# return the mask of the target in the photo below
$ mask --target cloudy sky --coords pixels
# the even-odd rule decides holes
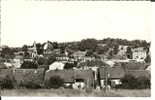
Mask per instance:
[[[142,39],[150,41],[151,35],[150,37],[151,29],[151,5],[149,1],[147,2],[126,1],[120,2],[104,1],[95,1],[97,2],[89,1],[85,1],[81,2],[77,1],[68,1],[64,2],[52,1],[22,0],[2,0],[1,5],[2,3],[1,10],[2,10],[1,15],[2,26],[1,29],[1,45],[17,46],[21,46],[24,44],[30,44],[34,41],[43,43],[48,40],[53,41],[63,42],[72,41],[76,41],[87,38],[91,38],[102,39],[107,37],[127,39],[131,40],[136,39]]]

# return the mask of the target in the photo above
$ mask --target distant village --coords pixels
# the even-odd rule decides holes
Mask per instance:
[[[84,39],[80,41],[60,43],[48,41],[44,43],[38,43],[34,42],[31,46],[23,45],[23,47],[19,47],[13,48],[6,46],[1,46],[0,51],[1,56],[0,57],[0,79],[5,79],[6,77],[14,80],[17,86],[28,84],[40,86],[43,86],[50,81],[51,77],[55,77],[59,78],[63,80],[63,87],[68,88],[79,89],[90,88],[101,89],[106,87],[113,88],[120,87],[123,83],[122,79],[128,75],[130,75],[137,79],[140,77],[144,77],[149,80],[151,79],[151,61],[150,42],[146,42],[145,40],[133,40],[131,41],[120,39],[107,38],[102,40],[90,39]]]

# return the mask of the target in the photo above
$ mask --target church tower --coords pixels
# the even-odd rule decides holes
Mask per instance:
[[[37,52],[36,41],[34,41],[33,45],[32,49],[33,47],[32,58],[34,58],[39,54]]]

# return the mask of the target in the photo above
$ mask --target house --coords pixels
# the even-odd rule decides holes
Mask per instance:
[[[51,77],[56,76],[58,76],[64,80],[64,85],[69,85],[71,86],[75,89],[80,88],[84,88],[84,86],[88,88],[92,87],[94,84],[93,71],[89,70],[48,70],[47,72],[46,70],[45,77],[45,81],[48,81]]]
[[[64,54],[59,54],[61,55],[56,56],[56,60],[59,61],[61,61],[65,63],[69,61],[69,57]]]
[[[115,87],[116,85],[120,85],[121,83],[121,77],[122,79],[125,75],[125,72],[123,68],[119,67],[103,67],[99,68],[99,79],[101,87],[104,87],[106,83],[105,84],[106,80],[106,78],[108,82],[109,80],[108,85],[112,85],[110,86]]]
[[[49,70],[63,70],[65,65],[64,63],[56,61],[57,62],[55,62],[50,65],[49,66]]]
[[[140,61],[144,61],[145,57],[146,59],[147,54],[147,50],[144,49],[144,47],[138,47],[140,48],[136,48],[132,49],[132,56],[134,60]]]
[[[15,68],[20,68],[21,65],[24,61],[24,57],[19,55],[17,56],[15,56],[13,60],[14,63],[13,64]]]
[[[54,49],[52,52],[52,54],[60,55],[61,51],[60,49]]]
[[[35,40],[32,47],[28,48],[28,52],[31,56],[31,58],[33,58],[37,57],[38,54],[37,51],[36,43]]]
[[[77,51],[75,52],[71,55],[75,58],[74,59],[82,61],[81,60],[83,61],[85,57],[86,53],[86,51]]]
[[[18,55],[23,56],[24,55],[24,51],[18,51],[14,53],[16,56],[20,56]]]
[[[95,67],[99,67],[97,68],[102,67],[108,65],[104,62],[100,60],[94,60],[92,61],[87,61],[78,63],[78,67],[83,69],[84,70],[91,69],[89,68],[93,69]]]
[[[151,65],[148,65],[145,70],[147,70],[151,72]]]
[[[47,41],[44,46],[43,49],[44,49],[43,54],[46,55],[52,54],[52,50],[54,49],[52,44],[48,41]]]
[[[4,62],[4,65],[8,68],[12,68],[13,66],[12,62]]]
[[[75,71],[74,72],[75,77],[74,75],[75,79],[74,77],[75,84],[83,85],[83,83],[86,87],[84,88],[93,88],[95,86],[94,79],[94,72],[91,70],[77,70]],[[81,88],[83,88],[82,85]]]

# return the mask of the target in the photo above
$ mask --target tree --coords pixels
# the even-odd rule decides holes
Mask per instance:
[[[119,51],[119,45],[117,44],[115,46],[114,44],[114,49],[113,50],[115,56]]]
[[[0,88],[3,89],[13,89],[14,88],[13,83],[13,82],[9,76],[6,76],[6,77],[0,80]]]
[[[100,46],[99,45],[96,49],[96,52],[99,54],[105,54],[109,49],[109,48],[106,44],[104,47]]]
[[[64,67],[64,69],[73,69],[73,67],[74,67],[78,64],[76,63],[66,63]]]
[[[151,59],[150,55],[147,55],[146,59],[145,57],[145,62],[147,63],[151,63]]]
[[[129,75],[125,75],[121,80],[122,84],[122,88],[129,89],[136,89],[138,85],[137,83],[138,83],[136,78],[134,76],[127,74]]]
[[[38,55],[43,54],[43,46],[39,43],[37,43],[36,45],[37,53],[40,54]]]
[[[86,54],[86,56],[93,56],[93,51],[92,50],[88,50]]]
[[[132,59],[132,52],[131,47],[127,47],[127,51],[126,52],[127,58]]]
[[[64,81],[60,76],[54,75],[56,76],[53,76],[47,81],[45,83],[46,88],[52,88],[56,89],[62,86],[63,86],[64,82]]]
[[[38,64],[41,65],[48,65],[48,59],[44,57],[39,57],[37,60]]]
[[[97,40],[95,39],[83,39],[80,44],[79,50],[80,49],[81,51],[90,50],[95,51],[95,49],[97,46]]]
[[[58,49],[58,43],[57,42],[53,42],[52,44],[54,49]]]
[[[6,47],[2,49],[1,55],[3,58],[10,59],[14,58],[14,50],[13,52],[12,48]]]
[[[49,65],[56,61],[56,55],[51,55],[47,57],[47,65]]]
[[[27,45],[23,45],[22,50],[23,52],[24,50],[24,57],[26,58],[30,56],[28,52],[28,46]]]
[[[109,52],[108,59],[112,59],[113,55],[113,51],[112,50]]]
[[[38,64],[34,62],[28,61],[24,61],[24,62],[21,66],[22,69],[34,69],[38,68]]]
[[[140,76],[142,77],[138,77],[137,80],[138,84],[137,82],[138,86],[136,87],[139,89],[143,89],[150,88],[151,84],[150,79],[144,76]]]

